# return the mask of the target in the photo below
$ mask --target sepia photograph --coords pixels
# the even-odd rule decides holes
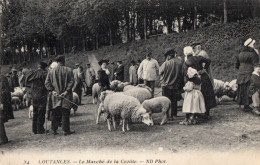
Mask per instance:
[[[0,117],[0,165],[86,165],[90,164],[101,165],[183,165],[260,165],[260,17],[260,0],[0,0],[0,90],[1,94]]]

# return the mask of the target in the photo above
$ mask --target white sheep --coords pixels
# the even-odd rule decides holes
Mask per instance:
[[[122,129],[125,133],[125,124],[126,126],[126,130],[130,130],[129,125],[129,121],[130,119],[134,119],[142,117],[142,123],[143,122],[148,125],[152,125],[152,121],[150,120],[143,120],[144,118],[146,119],[145,116],[149,116],[149,115],[137,99],[131,96],[127,96],[120,92],[118,93],[114,93],[108,94],[107,91],[103,91],[101,95],[104,99],[104,101],[101,108],[103,112],[107,112],[109,117],[108,116],[107,122],[109,131],[111,131],[111,122],[109,118],[110,117],[112,118],[113,126],[116,130],[116,126],[115,117],[120,117],[122,120]]]
[[[99,95],[100,97],[101,90],[101,86],[97,83],[95,83],[92,88],[92,92],[93,104],[97,104],[98,100]]]
[[[13,106],[13,110],[19,110],[20,108],[21,107],[22,107],[21,101],[19,97],[13,96],[11,101]]]
[[[142,102],[148,99],[151,99],[152,98],[152,94],[148,89],[144,88],[141,88],[137,87],[135,88],[130,89],[132,90],[128,90],[123,92],[125,95],[132,96],[138,99],[140,103],[144,103]]]
[[[73,103],[76,104],[76,105],[73,105],[71,109],[71,111],[72,109],[74,113],[73,114],[75,115],[78,108],[78,106],[75,106],[80,104],[79,103],[79,97],[77,93],[73,92]]]
[[[226,95],[226,93],[228,93],[231,89],[229,85],[229,82],[224,82],[220,80],[214,79],[214,90],[216,97],[217,97],[219,102],[222,100],[222,96]]]
[[[164,96],[160,96],[160,97],[153,98],[148,100],[146,100],[142,103],[143,107],[150,115],[150,120],[152,120],[153,122],[152,115],[154,113],[162,113],[162,120],[160,124],[161,125],[165,124],[166,123],[168,119],[167,114],[170,111],[171,107],[171,103],[170,99]]]
[[[28,113],[29,119],[32,119],[33,117],[33,105],[31,105],[28,109],[29,112]]]

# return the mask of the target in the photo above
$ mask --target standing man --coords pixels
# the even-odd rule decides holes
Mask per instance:
[[[46,70],[47,64],[43,62],[40,62],[38,66],[38,69],[32,72],[28,73],[28,74],[26,77],[25,83],[26,85],[30,84],[30,89],[32,97],[33,113],[33,117],[32,130],[34,134],[43,134],[47,131],[44,128],[45,119],[46,109],[47,98],[48,92],[45,86],[45,80],[47,75],[47,71]]]
[[[87,88],[86,95],[92,95],[92,86],[94,85],[95,81],[95,72],[93,68],[91,68],[91,64],[89,62],[87,65],[86,76],[86,78],[85,79]]]
[[[70,102],[72,102],[73,98],[72,89],[74,81],[73,76],[73,72],[71,68],[67,67],[64,66],[65,62],[65,56],[58,56],[56,59],[58,66],[49,71],[45,83],[45,85],[48,91],[52,91],[51,101],[52,107],[51,106],[52,112],[52,126],[53,134],[55,135],[57,134],[57,130],[60,123],[59,119],[61,115],[62,117],[62,126],[63,132],[65,136],[68,135],[75,133],[75,131],[71,131],[70,128],[70,110],[72,106]]]
[[[161,85],[162,89],[162,95],[168,97],[171,101],[171,109],[168,114],[167,113],[169,119],[174,119],[172,118],[177,117],[177,104],[178,98],[181,93],[181,90],[183,86],[183,74],[182,67],[183,69],[183,64],[182,60],[176,57],[176,53],[174,49],[168,50],[165,54],[166,61],[162,64],[159,70],[160,80]]]
[[[82,88],[84,87],[85,82],[85,78],[83,68],[82,66],[79,66],[77,70],[76,72],[75,70],[74,77],[74,85],[72,89],[73,92],[77,93],[77,94],[79,97],[79,105],[81,105],[82,92]]]
[[[19,87],[19,82],[18,73],[16,69],[14,68],[12,68],[12,73],[11,77],[14,89],[15,87]]]
[[[159,67],[159,66],[158,62],[155,59],[151,58],[151,53],[149,53],[146,55],[146,59],[143,60],[140,65],[138,69],[138,79],[143,78],[144,82],[145,85],[149,86],[152,90],[152,98],[154,95],[155,82],[157,79]]]
[[[117,64],[117,69],[115,73],[114,74],[116,78],[116,80],[118,80],[122,82],[124,81],[124,66],[122,65],[122,61],[118,61]]]

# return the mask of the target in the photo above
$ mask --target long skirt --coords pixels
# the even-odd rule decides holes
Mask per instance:
[[[204,98],[205,102],[206,109],[208,110],[212,108],[216,107],[217,104],[216,103],[215,95],[213,86],[209,77],[207,73],[205,73],[201,75],[201,92]]]
[[[189,92],[185,92],[185,95],[183,105],[183,113],[194,113],[192,114],[199,113],[205,113],[206,111],[205,102],[202,94],[200,90],[194,89],[193,90]]]
[[[250,81],[248,81],[248,82],[240,84],[238,84],[237,100],[237,103],[240,105],[250,105],[252,102],[252,100],[250,96],[249,95],[249,91]]]

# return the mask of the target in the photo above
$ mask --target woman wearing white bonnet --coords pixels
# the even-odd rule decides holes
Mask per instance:
[[[247,39],[244,43],[244,47],[245,46],[249,47],[255,50],[258,55],[259,55],[259,53],[257,49],[256,49],[254,45],[256,42],[256,41],[251,38]]]
[[[259,55],[256,53],[258,52],[254,47],[254,45],[256,41],[251,38],[248,38],[243,44],[244,46],[241,51],[238,55],[236,55],[237,62],[236,63],[236,68],[238,69],[237,80],[238,88],[237,97],[237,101],[239,105],[240,108],[242,104],[244,107],[243,111],[244,110],[246,112],[250,111],[253,109],[248,105],[250,105],[252,101],[249,96],[249,89],[250,81],[252,73],[254,70],[254,65],[258,63],[259,61]]]
[[[186,48],[185,46],[183,50],[185,57],[185,61],[186,61],[188,56],[192,55],[193,56],[194,55],[193,48],[190,46],[186,46]]]
[[[211,62],[211,60],[203,57],[201,56],[193,56],[193,51],[192,47],[188,46],[184,48],[185,61],[184,66],[185,80],[185,84],[187,81],[189,76],[188,73],[188,69],[189,67],[193,68],[198,71],[198,72],[201,77],[201,91],[204,98],[208,98],[206,99],[205,100],[206,111],[205,114],[205,119],[210,119],[210,109],[215,107],[216,105],[215,95],[213,86],[209,77],[209,76],[206,71],[208,68]]]

